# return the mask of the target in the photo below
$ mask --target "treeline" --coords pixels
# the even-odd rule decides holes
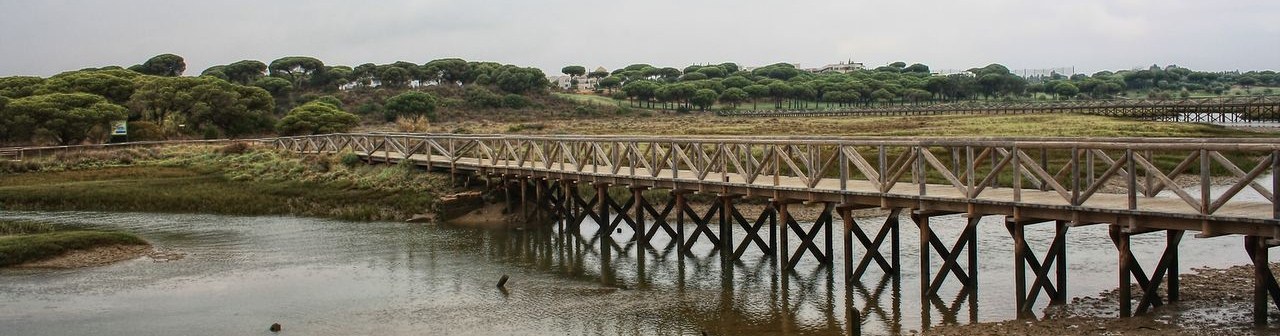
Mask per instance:
[[[186,67],[183,57],[166,53],[129,67],[112,66],[65,72],[46,78],[26,76],[0,77],[0,142],[11,144],[105,142],[112,122],[128,120],[129,140],[153,140],[180,137],[235,137],[267,133],[298,134],[344,131],[358,125],[362,117],[346,111],[344,101],[359,101],[359,112],[375,114],[364,119],[393,121],[407,118],[412,125],[433,119],[438,105],[447,98],[426,91],[427,86],[458,88],[443,91],[465,97],[470,106],[522,108],[532,103],[524,96],[544,93],[550,84],[541,70],[489,62],[473,62],[460,59],[440,59],[421,64],[402,62],[381,65],[366,64],[355,67],[326,65],[316,58],[296,56],[277,59],[268,64],[251,59],[210,67],[196,77],[183,77]]]
[[[771,103],[774,109],[802,109],[814,107],[821,101],[836,106],[914,104],[984,99],[1020,100],[1053,98],[1060,99],[1105,99],[1138,95],[1155,98],[1187,97],[1195,93],[1222,94],[1234,87],[1280,86],[1280,78],[1274,71],[1226,72],[1202,72],[1174,66],[1112,72],[1103,70],[1092,75],[1076,74],[1069,77],[1057,74],[1027,79],[1019,76],[1001,64],[993,64],[961,73],[946,75],[933,74],[927,65],[897,62],[877,68],[847,72],[810,73],[783,62],[746,71],[733,62],[714,65],[693,65],[680,69],[669,67],[658,68],[647,64],[634,64],[611,72],[595,71],[587,73],[585,67],[573,65],[561,69],[576,84],[579,76],[594,78],[601,93],[620,99],[630,99],[633,106],[660,107],[666,109],[689,110],[695,108],[705,110],[718,103],[731,108],[750,102],[755,110],[761,101]]]

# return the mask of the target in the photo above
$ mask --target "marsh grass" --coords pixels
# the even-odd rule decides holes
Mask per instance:
[[[87,249],[101,246],[122,245],[148,245],[146,241],[134,235],[118,232],[75,230],[61,230],[54,226],[46,223],[23,221],[0,220],[0,267],[14,265],[54,257],[73,250]]]
[[[299,215],[355,220],[386,220],[407,218],[411,215],[435,210],[436,195],[451,189],[446,177],[424,172],[410,165],[376,166],[343,164],[342,158],[350,155],[298,155],[260,147],[236,148],[205,146],[182,146],[160,149],[154,156],[126,164],[94,154],[88,158],[70,157],[78,165],[65,165],[53,157],[34,162],[38,167],[34,172],[0,175],[0,209],[189,212],[241,215]]]

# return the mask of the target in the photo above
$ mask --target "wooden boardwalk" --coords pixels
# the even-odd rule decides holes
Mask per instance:
[[[337,134],[269,139],[275,147],[303,153],[353,152],[371,162],[397,163],[407,161],[427,168],[488,177],[509,196],[573,225],[589,218],[608,230],[627,224],[641,242],[665,231],[685,249],[698,239],[710,239],[731,260],[751,248],[777,257],[784,269],[793,269],[800,259],[810,257],[829,264],[834,260],[833,233],[842,223],[845,277],[856,278],[872,266],[894,275],[901,270],[898,258],[898,214],[908,215],[921,232],[921,295],[934,297],[948,278],[957,279],[971,295],[976,295],[977,258],[975,225],[984,216],[1002,216],[1009,229],[1018,262],[1016,279],[1019,311],[1029,312],[1042,292],[1054,303],[1065,303],[1065,238],[1068,228],[1083,225],[1110,225],[1121,275],[1121,316],[1129,316],[1178,299],[1177,247],[1185,231],[1200,237],[1239,235],[1255,263],[1255,319],[1265,323],[1268,302],[1280,302],[1280,288],[1267,267],[1267,250],[1280,241],[1280,205],[1273,194],[1280,186],[1280,139],[976,138],[686,137],[446,135],[370,133]],[[1154,269],[1143,269],[1130,249],[1130,236],[1155,233],[1169,236]],[[931,217],[961,214],[970,224],[953,244],[945,244],[931,232]],[[1056,222],[1055,238],[1045,255],[1038,258],[1027,245],[1025,226]],[[822,216],[808,228],[793,219],[787,206],[801,202],[825,204]],[[882,208],[894,214],[884,223],[862,223],[850,215],[851,209]],[[703,192],[717,197],[707,212],[693,211],[683,195]],[[735,206],[742,198],[765,198],[770,205],[762,214],[744,214]],[[643,190],[670,190],[672,197],[665,204],[644,198]],[[631,198],[614,199],[609,190],[624,187],[631,190]],[[855,242],[867,251],[855,265],[851,250]],[[1142,294],[1135,299],[1128,287],[1135,279]],[[944,262],[934,274],[933,256]],[[684,222],[696,225],[692,232],[684,232]]]

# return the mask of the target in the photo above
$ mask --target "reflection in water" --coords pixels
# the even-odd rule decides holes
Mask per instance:
[[[58,334],[244,334],[262,331],[273,322],[281,322],[287,332],[312,335],[449,333],[454,334],[587,334],[732,335],[754,334],[827,335],[860,331],[866,334],[901,334],[939,324],[1015,319],[1011,240],[1001,218],[987,217],[978,224],[979,292],[965,292],[956,280],[945,282],[935,298],[921,300],[916,290],[901,290],[918,282],[918,245],[902,243],[902,275],[885,275],[875,266],[846,287],[842,267],[824,267],[811,258],[802,259],[793,272],[781,273],[777,258],[749,248],[741,259],[729,261],[710,241],[697,241],[686,254],[663,232],[647,245],[636,241],[626,226],[602,236],[591,222],[575,227],[550,226],[508,232],[405,223],[353,223],[303,218],[80,212],[46,213],[5,212],[2,218],[38,218],[67,224],[136,231],[162,249],[184,252],[188,258],[166,263],[137,260],[94,269],[61,271],[0,270],[0,323],[5,335]],[[1091,295],[1115,287],[1116,251],[1107,239],[1105,226],[1074,227],[1068,235],[1071,296]],[[1180,264],[1185,268],[1247,263],[1237,237],[1186,240]],[[964,217],[935,217],[932,230],[950,246],[966,224]],[[1040,256],[1052,238],[1052,228],[1027,227],[1027,240]],[[1134,236],[1135,255],[1157,256],[1164,238]],[[901,241],[918,242],[917,230],[904,217]],[[493,286],[503,274],[512,276],[503,292]],[[835,265],[843,265],[843,253],[835,253]],[[855,245],[854,259],[866,254]],[[885,218],[871,218],[868,223],[883,223]],[[932,260],[934,271],[942,261]]]

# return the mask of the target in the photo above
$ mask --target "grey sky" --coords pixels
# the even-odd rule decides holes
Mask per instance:
[[[23,0],[0,0],[0,75],[45,75],[92,66],[133,65],[159,53],[176,53],[186,59],[190,76],[210,66],[245,59],[270,60],[289,55],[314,56],[329,64],[387,63],[400,60],[422,63],[440,57],[458,57],[540,67],[551,75],[567,64],[613,68],[635,63],[682,67],[688,64],[733,61],[746,66],[794,61],[812,67],[849,59],[875,66],[899,60],[924,63],[936,69],[975,67],[997,62],[1014,69],[1074,66],[1078,72],[1123,69],[1154,64],[1173,64],[1203,70],[1280,69],[1280,0],[1192,1],[1188,0],[964,1],[940,0],[875,1],[805,0],[782,1],[764,0],[528,1],[496,0],[470,1],[331,1]]]

